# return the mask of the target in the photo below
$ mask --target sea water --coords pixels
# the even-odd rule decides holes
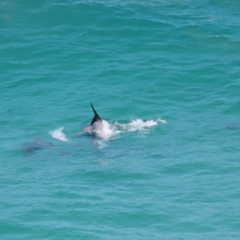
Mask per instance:
[[[219,1],[211,0],[196,1],[184,0],[117,1],[51,0],[38,1],[22,0],[0,0],[0,130],[1,134],[0,155],[0,239],[22,239],[26,240],[39,239],[59,240],[86,239],[240,239],[240,234],[240,33],[240,2],[236,0]],[[91,122],[93,115],[90,103],[94,105],[101,118],[112,126],[112,131],[105,140],[87,137],[74,138]],[[26,153],[24,146],[31,146],[36,138],[46,143],[41,149]]]

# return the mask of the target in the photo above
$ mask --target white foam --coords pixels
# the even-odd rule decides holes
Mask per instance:
[[[155,121],[153,120],[144,120],[140,119],[132,120],[128,123],[126,124],[117,124],[118,127],[120,131],[130,132],[137,131],[145,131],[153,127],[158,125],[159,124],[165,124],[168,122],[164,120],[163,120],[160,118]]]
[[[65,142],[69,141],[63,131],[64,131],[64,127],[61,127],[59,128],[49,132],[50,135],[54,138],[61,141]]]

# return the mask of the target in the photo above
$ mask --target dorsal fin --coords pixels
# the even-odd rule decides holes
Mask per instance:
[[[90,103],[93,111],[95,115],[94,116],[92,120],[90,125],[91,125],[95,122],[99,120],[102,121],[102,119],[101,119],[96,111],[93,106],[92,103]]]

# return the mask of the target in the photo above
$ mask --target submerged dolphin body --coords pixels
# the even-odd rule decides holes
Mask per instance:
[[[44,149],[52,149],[61,153],[61,155],[66,153],[62,151],[55,147],[54,144],[51,143],[42,139],[35,137],[32,142],[23,143],[22,148],[27,156],[28,155],[36,151]]]
[[[24,150],[26,154],[29,154],[38,150],[40,150],[46,148],[54,148],[54,145],[51,143],[43,140],[39,138],[34,138],[32,142],[25,143],[22,145],[22,149]]]

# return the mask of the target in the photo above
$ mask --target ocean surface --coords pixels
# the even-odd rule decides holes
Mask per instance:
[[[215,0],[192,1],[188,0],[111,0],[45,0],[41,1],[23,0],[0,0],[0,7],[0,179],[0,240],[34,240],[32,239],[57,240],[101,239],[142,239],[146,240],[169,239],[240,239],[240,0],[219,1]],[[83,136],[76,138],[91,121],[94,115],[90,103],[94,106],[101,118],[111,126],[111,132],[104,138]]]

